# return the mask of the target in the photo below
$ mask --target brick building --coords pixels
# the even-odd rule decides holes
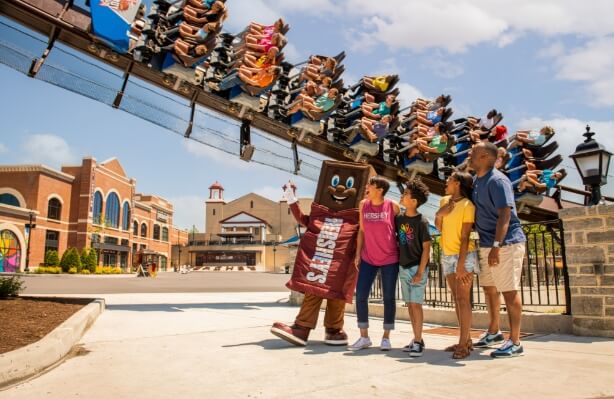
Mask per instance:
[[[289,243],[297,241],[297,224],[285,200],[273,201],[254,193],[250,193],[227,203],[224,199],[224,188],[220,183],[216,182],[209,187],[209,197],[205,203],[205,233],[190,234],[188,247],[182,250],[181,259],[182,263],[190,264],[198,269],[204,267],[214,268],[241,266],[250,266],[262,271],[278,272],[294,261]],[[308,215],[312,199],[302,198],[300,202],[301,209]],[[282,193],[280,188],[280,198]]]
[[[35,225],[30,234],[29,267],[35,267],[43,263],[46,250],[57,250],[60,255],[70,246],[80,250],[85,247],[96,248],[99,253],[99,264],[107,266],[119,266],[126,270],[140,255],[145,255],[145,259],[155,263],[163,270],[170,269],[171,243],[186,244],[187,233],[172,227],[173,207],[168,201],[156,196],[136,193],[136,180],[127,176],[119,161],[115,158],[99,163],[93,158],[85,157],[78,166],[64,166],[59,171],[43,165],[0,165],[0,272],[22,270],[26,267],[27,240],[30,221]]]

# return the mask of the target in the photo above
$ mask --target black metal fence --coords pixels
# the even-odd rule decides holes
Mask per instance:
[[[561,220],[555,221],[522,225],[527,238],[526,248],[521,281],[521,298],[525,309],[537,311],[541,309],[564,308],[565,314],[571,314],[569,283],[566,261],[563,229]],[[441,250],[439,236],[433,236],[431,261],[427,269],[428,275],[425,297],[425,305],[436,307],[454,307],[454,302],[441,267]],[[479,286],[479,277],[475,275],[471,295],[472,304],[474,309],[486,309],[484,293]],[[377,276],[371,292],[371,299],[382,299],[381,276]],[[398,283],[396,295],[397,299],[401,300],[400,286]]]

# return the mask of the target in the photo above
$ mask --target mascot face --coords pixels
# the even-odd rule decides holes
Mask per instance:
[[[375,175],[375,171],[370,165],[366,165],[346,162],[330,161],[323,161],[322,168],[316,192],[314,202],[324,206],[335,212],[354,208],[358,208],[360,202],[364,197],[367,182],[371,176]]]

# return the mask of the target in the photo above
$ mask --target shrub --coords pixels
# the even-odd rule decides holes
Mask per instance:
[[[0,299],[4,299],[9,297],[16,296],[25,288],[23,280],[18,276],[11,276],[9,277],[0,277]]]
[[[91,272],[87,269],[83,268],[80,272],[80,274],[89,275],[90,273]]]
[[[76,274],[78,271],[79,270],[75,267],[71,267],[68,272],[70,274]]]
[[[75,248],[69,248],[63,255],[60,263],[63,272],[68,272],[72,268],[76,268],[78,271],[81,267],[81,261],[78,253]]]
[[[90,273],[95,273],[98,263],[98,256],[96,250],[92,249],[90,249],[88,255],[87,263],[87,267]]]
[[[59,256],[57,251],[53,250],[50,250],[46,252],[45,256],[44,265],[50,267],[56,267],[60,266],[60,261]]]
[[[57,266],[58,267],[51,267],[39,266],[39,267],[35,269],[34,273],[39,274],[60,274],[62,271],[61,267]]]
[[[82,250],[81,255],[80,253],[81,266],[78,271],[79,272],[83,271],[81,270],[83,269],[87,269],[89,270],[88,264],[89,258],[89,252],[88,248],[84,247]]]

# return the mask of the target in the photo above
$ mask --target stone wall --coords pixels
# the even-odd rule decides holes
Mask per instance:
[[[614,205],[601,205],[597,206],[572,208],[561,210],[560,217],[563,221],[565,235],[566,257],[570,281],[573,334],[581,335],[614,337]]]

